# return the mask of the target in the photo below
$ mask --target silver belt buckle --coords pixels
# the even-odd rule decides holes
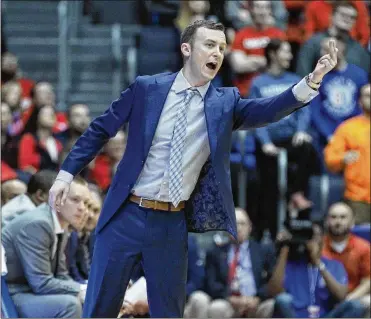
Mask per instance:
[[[143,197],[140,197],[139,206],[140,207],[145,207],[143,206],[142,205]]]

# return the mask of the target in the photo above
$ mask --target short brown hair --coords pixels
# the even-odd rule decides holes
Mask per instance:
[[[184,30],[181,35],[181,44],[184,43],[188,43],[193,44],[193,42],[197,29],[203,27],[208,29],[217,30],[224,32],[225,28],[223,24],[209,20],[197,20],[193,22],[194,23],[188,25]]]
[[[73,182],[77,182],[75,183],[88,187],[88,182],[80,175],[76,175],[73,180]]]

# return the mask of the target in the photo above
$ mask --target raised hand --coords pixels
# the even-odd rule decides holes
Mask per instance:
[[[338,50],[336,46],[335,40],[331,39],[333,40],[329,40],[329,53],[324,55],[319,59],[317,64],[313,72],[312,71],[312,76],[311,80],[316,83],[317,83],[321,82],[324,75],[331,71],[336,65],[337,63],[337,54]]]

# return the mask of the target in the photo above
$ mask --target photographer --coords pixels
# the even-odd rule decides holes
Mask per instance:
[[[314,318],[318,317],[339,318],[362,317],[364,311],[357,301],[343,301],[347,293],[347,275],[345,270],[341,263],[322,257],[321,253],[323,242],[323,231],[321,226],[317,224],[312,224],[311,229],[312,236],[305,242],[298,240],[298,233],[294,231],[292,236],[287,230],[281,232],[277,237],[280,250],[277,263],[268,285],[269,292],[275,297],[274,316],[279,317],[291,318],[298,317]],[[299,248],[304,246],[304,250]]]

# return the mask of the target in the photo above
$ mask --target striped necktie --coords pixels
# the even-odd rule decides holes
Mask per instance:
[[[169,197],[174,206],[177,207],[177,206],[181,200],[182,190],[183,173],[182,169],[183,157],[183,152],[185,141],[187,125],[187,112],[192,98],[198,91],[194,88],[188,88],[185,93],[185,97],[184,101],[180,105],[178,110],[171,143],[170,157],[169,180]]]

